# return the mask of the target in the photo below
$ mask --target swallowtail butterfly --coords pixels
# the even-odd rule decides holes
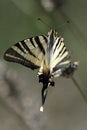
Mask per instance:
[[[64,43],[64,41],[62,37],[57,35],[59,34],[54,30],[51,29],[48,33],[47,35],[43,35],[32,37],[28,39],[23,40],[13,45],[9,48],[7,50],[4,55],[4,59],[11,62],[15,62],[23,65],[32,69],[32,70],[37,69],[39,69],[38,73],[39,83],[40,81],[43,85],[41,93],[42,99],[42,104],[40,108],[40,111],[43,111],[43,105],[44,105],[48,90],[48,89],[51,85],[52,87],[55,86],[54,80],[52,80],[56,77],[61,77],[59,76],[67,77],[71,77],[78,66],[78,62],[71,62],[70,57],[70,55]]]

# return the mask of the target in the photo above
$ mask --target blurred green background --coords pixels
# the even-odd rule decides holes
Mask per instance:
[[[84,101],[81,95],[75,85],[71,79],[62,79],[64,78],[55,79],[56,84],[56,88],[50,88],[45,106],[45,110],[43,114],[39,112],[40,100],[40,96],[41,86],[38,82],[38,78],[36,77],[37,71],[33,72],[29,69],[17,64],[9,63],[3,60],[3,55],[7,48],[13,44],[21,40],[34,36],[44,34],[48,34],[49,28],[56,29],[60,35],[64,38],[65,43],[72,56],[72,60],[74,61],[76,60],[81,62],[74,76],[77,82],[80,86],[85,95],[87,96],[87,37],[87,1],[85,0],[27,0],[0,0],[0,59],[1,57],[0,66],[0,95],[1,99],[0,108],[0,130],[14,129],[18,129],[18,130],[22,129],[26,130],[27,129],[33,129],[37,130],[41,129],[46,130],[52,129],[57,130],[55,129],[64,130],[87,130],[87,105]],[[49,27],[48,27],[36,19],[41,18]],[[8,96],[11,90],[12,96]],[[66,22],[69,21],[69,23]]]

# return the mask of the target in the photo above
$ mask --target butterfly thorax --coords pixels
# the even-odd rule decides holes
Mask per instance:
[[[42,85],[46,87],[50,86],[54,86],[54,81],[51,79],[53,78],[50,72],[50,68],[46,68],[45,71],[44,69],[42,73],[38,72],[39,82],[42,82],[44,84]]]

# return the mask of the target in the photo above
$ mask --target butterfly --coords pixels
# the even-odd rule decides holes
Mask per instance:
[[[47,35],[42,35],[29,38],[21,41],[13,45],[9,48],[8,48],[4,54],[4,59],[8,61],[18,63],[30,68],[30,69],[35,70],[33,69],[38,69],[38,73],[37,75],[39,79],[39,82],[43,85],[41,93],[42,100],[42,104],[39,110],[43,112],[43,106],[45,102],[47,96],[48,90],[48,89],[50,86],[54,87],[55,85],[54,78],[57,77],[65,77],[69,78],[72,77],[73,74],[77,68],[79,64],[79,62],[77,61],[73,62],[72,63],[70,54],[68,51],[64,43],[64,39],[60,36],[58,34],[56,30],[52,30],[52,28],[48,33]]]

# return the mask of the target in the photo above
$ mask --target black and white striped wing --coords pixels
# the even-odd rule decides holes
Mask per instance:
[[[70,59],[69,61],[70,56],[68,51],[63,41],[63,38],[59,37],[57,37],[52,48],[51,55],[51,64],[50,62],[51,66],[51,70],[56,70],[60,69],[58,68],[63,66],[64,67],[70,63]]]
[[[32,38],[26,39],[17,43],[12,46],[6,51],[4,55],[4,59],[11,62],[15,62],[23,65],[28,67],[32,69],[36,69],[40,67],[41,63],[42,60],[45,54],[47,43],[47,37],[43,35],[39,36],[37,36]]]

